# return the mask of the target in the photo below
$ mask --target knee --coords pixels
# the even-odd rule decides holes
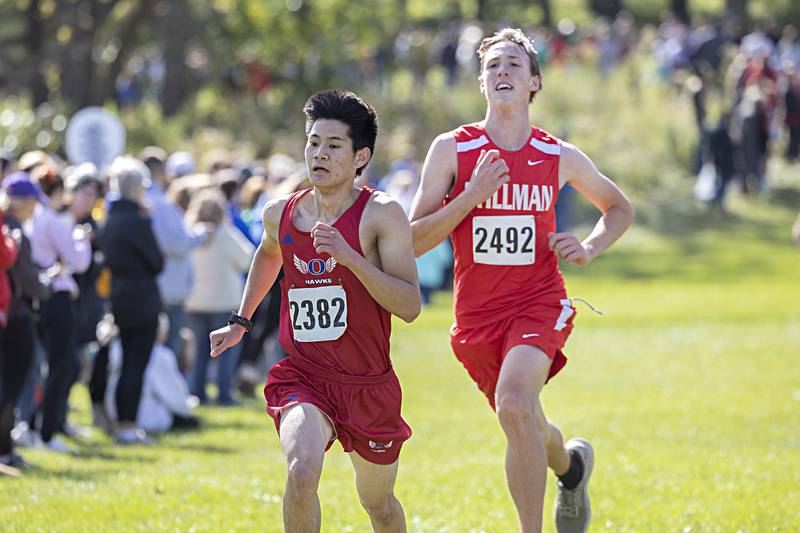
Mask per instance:
[[[496,402],[497,408],[497,415],[501,425],[506,432],[516,430],[522,427],[528,428],[534,422],[534,416],[531,398],[522,393],[516,392],[507,392],[498,394]]]
[[[373,521],[379,523],[388,523],[393,513],[394,494],[390,493],[379,496],[369,496],[371,497],[360,496],[360,503]]]
[[[317,462],[310,458],[295,458],[289,462],[287,469],[287,491],[297,496],[304,497],[316,493],[321,473],[321,460],[318,465]]]

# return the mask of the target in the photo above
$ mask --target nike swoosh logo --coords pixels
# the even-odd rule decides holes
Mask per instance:
[[[524,339],[530,338],[533,337],[537,337],[541,335],[537,333],[526,333],[528,334],[523,334],[520,336]]]
[[[544,162],[544,160],[538,160],[536,161],[528,160],[527,163],[530,166],[534,166]]]

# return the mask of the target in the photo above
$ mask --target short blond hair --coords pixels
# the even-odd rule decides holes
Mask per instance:
[[[520,46],[525,51],[529,58],[531,74],[540,78],[539,89],[531,92],[529,101],[532,101],[536,93],[543,88],[541,80],[541,69],[538,59],[538,55],[531,40],[524,33],[521,29],[509,28],[503,28],[492,35],[483,39],[481,42],[477,53],[480,59],[481,71],[483,71],[484,65],[484,57],[488,50],[496,44],[506,41],[511,42]]]

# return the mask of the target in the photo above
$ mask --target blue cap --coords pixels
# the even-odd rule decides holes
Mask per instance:
[[[16,171],[5,178],[2,182],[2,188],[9,197],[23,198],[27,197],[31,197],[35,198],[42,203],[48,205],[48,199],[41,190],[37,183],[32,181],[29,173],[22,171]]]

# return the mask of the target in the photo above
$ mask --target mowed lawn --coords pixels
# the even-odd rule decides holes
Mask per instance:
[[[596,462],[591,488],[594,515],[592,531],[681,532],[800,531],[800,250],[791,243],[788,232],[796,212],[753,202],[738,209],[748,215],[684,225],[663,234],[637,226],[615,249],[588,268],[566,268],[569,294],[584,297],[606,313],[600,318],[580,304],[575,328],[566,350],[570,364],[544,391],[544,408],[569,436],[585,436],[595,444]],[[20,479],[0,478],[0,531],[280,531],[284,466],[276,435],[260,401],[251,401],[242,409],[203,408],[203,431],[165,436],[153,447],[118,448],[102,435],[77,445],[81,454],[75,458],[25,450],[25,457],[39,466]],[[406,510],[410,532],[516,532],[516,519],[503,476],[504,438],[490,408],[450,352],[447,331],[451,321],[450,298],[445,293],[412,325],[396,323],[393,341],[394,361],[405,392],[404,415],[415,432],[402,454],[397,493]],[[370,531],[368,519],[358,504],[349,461],[337,443],[327,455],[320,489],[324,532]],[[73,392],[74,418],[89,423],[88,396],[81,386]],[[549,476],[544,530],[552,531],[553,475]]]

